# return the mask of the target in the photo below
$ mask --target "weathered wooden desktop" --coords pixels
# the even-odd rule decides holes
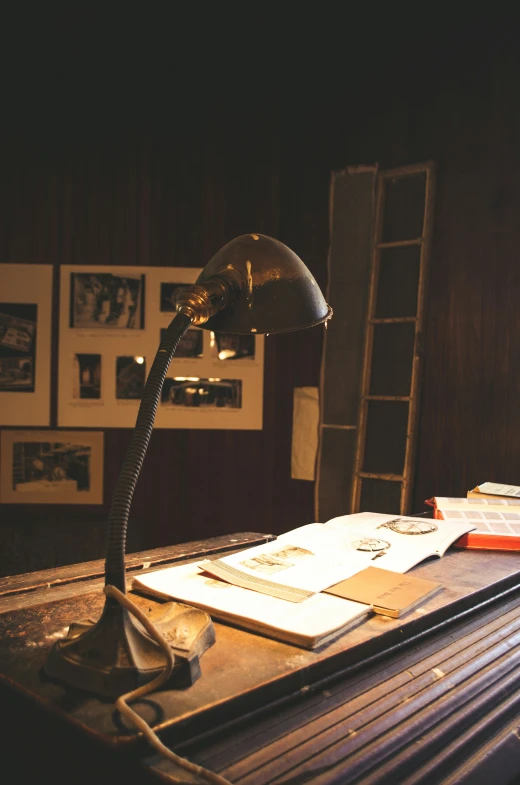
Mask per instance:
[[[373,615],[321,650],[311,652],[216,623],[217,641],[201,658],[202,676],[193,686],[182,690],[165,689],[148,697],[141,705],[143,715],[175,751],[240,785],[384,783],[500,784],[517,782],[520,764],[520,553],[451,550],[441,559],[432,559],[416,568],[413,573],[442,582],[445,590],[399,620]],[[44,678],[41,668],[52,644],[71,622],[98,615],[102,606],[103,562],[94,562],[0,579],[0,692],[3,721],[0,736],[3,782],[14,783],[128,783],[193,782],[126,728],[110,701],[64,688]],[[135,572],[244,547],[263,541],[268,535],[241,533],[127,556],[129,586]]]

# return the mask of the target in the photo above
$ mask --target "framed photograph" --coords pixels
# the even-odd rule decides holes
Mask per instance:
[[[122,400],[141,399],[143,395],[146,377],[146,359],[141,356],[118,356],[116,359],[116,398]]]
[[[202,330],[198,328],[189,328],[181,338],[178,344],[173,360],[190,358],[193,359],[202,358],[204,355],[204,334]],[[160,332],[160,341],[162,341],[166,332],[167,328],[162,328]]]
[[[7,303],[0,302],[0,391],[34,392],[35,388],[37,309],[37,304]]]
[[[95,328],[110,329],[138,330],[144,327],[144,275],[120,275],[113,272],[72,272],[70,286],[70,328],[89,329]]]
[[[40,504],[103,504],[103,432],[73,431],[9,431],[1,432],[0,451],[0,499],[1,503]]]
[[[161,405],[168,406],[190,408],[194,407],[219,409],[223,408],[242,409],[242,381],[238,379],[231,379],[184,377],[165,378],[161,396]]]
[[[48,425],[50,421],[50,370],[52,287],[52,265],[0,264],[0,424],[20,426],[33,425]]]
[[[212,333],[212,346],[214,358],[221,361],[249,360],[254,362],[255,358],[256,336],[247,334],[238,334]]]

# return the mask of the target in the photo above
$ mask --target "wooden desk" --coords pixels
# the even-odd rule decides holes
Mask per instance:
[[[165,690],[143,701],[142,712],[149,722],[160,726],[162,739],[179,753],[241,785],[382,783],[503,784],[513,782],[520,773],[520,564],[519,554],[450,550],[444,557],[421,564],[413,573],[442,582],[446,589],[423,606],[398,620],[373,616],[318,652],[306,651],[216,623],[217,643],[201,657],[202,677],[187,690]],[[31,783],[154,783],[174,781],[175,766],[157,756],[122,723],[111,702],[61,687],[42,677],[41,667],[54,640],[70,622],[98,614],[102,606],[103,563],[96,562],[0,580],[0,685],[3,711],[7,726],[0,738],[2,759],[11,763],[9,785]],[[266,539],[266,535],[244,533],[128,556],[129,583],[132,572],[247,546]]]

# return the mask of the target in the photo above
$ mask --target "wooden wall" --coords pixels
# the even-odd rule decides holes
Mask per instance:
[[[518,64],[513,46],[497,30],[489,41],[484,26],[464,41],[451,36],[441,45],[432,38],[423,52],[419,41],[397,58],[388,45],[384,60],[363,62],[354,72],[352,57],[321,65],[300,60],[291,66],[292,79],[277,80],[274,70],[263,91],[243,92],[238,85],[192,94],[153,90],[158,104],[146,101],[114,107],[106,90],[100,112],[78,101],[74,106],[41,95],[2,130],[0,190],[0,262],[202,266],[225,241],[250,230],[270,234],[287,243],[303,258],[323,288],[327,284],[328,194],[331,171],[352,164],[378,162],[383,168],[429,160],[437,161],[438,177],[414,508],[423,511],[425,497],[461,493],[485,479],[520,483],[520,308],[518,192]],[[281,532],[313,520],[313,484],[289,478],[293,387],[319,384],[322,328],[267,338],[263,428],[262,432],[155,430],[133,502],[128,549],[147,548],[239,530]],[[107,507],[130,435],[127,429],[106,430],[105,506],[78,508],[5,505],[0,509],[0,573],[5,574],[103,556]],[[52,425],[56,425],[56,400],[53,396]]]

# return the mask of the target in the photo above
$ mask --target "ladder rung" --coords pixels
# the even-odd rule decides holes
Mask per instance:
[[[376,248],[381,249],[399,247],[403,247],[415,245],[421,245],[423,242],[423,237],[413,239],[409,240],[386,242],[382,242],[376,243]]]
[[[404,475],[388,474],[382,474],[359,471],[357,476],[366,479],[378,479],[387,481],[398,482],[403,482],[404,478]]]
[[[409,402],[412,400],[411,396],[407,396],[373,395],[369,394],[362,397],[363,401],[371,400],[378,401],[398,401]]]
[[[373,317],[368,320],[368,324],[375,324],[398,323],[412,323],[417,322],[417,317],[403,317],[381,318]]]

